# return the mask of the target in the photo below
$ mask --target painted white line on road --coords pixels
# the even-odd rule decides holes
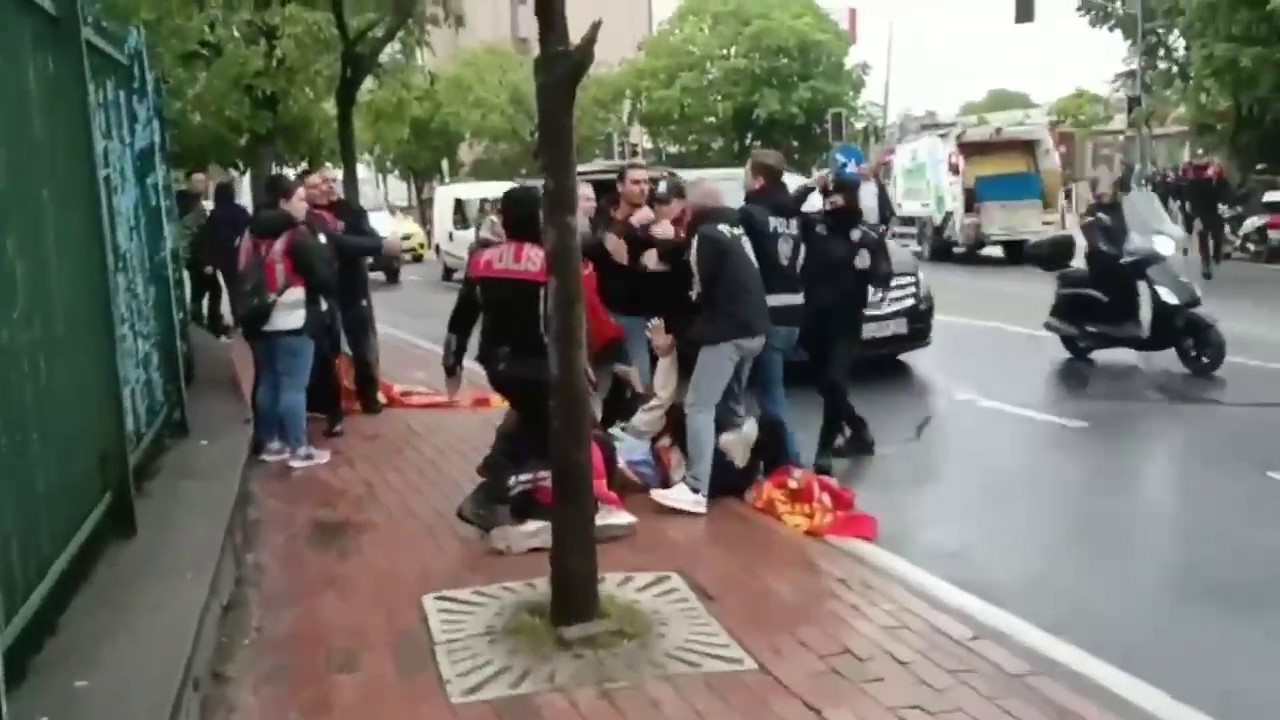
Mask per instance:
[[[423,281],[424,279],[423,277],[416,275],[404,275],[404,279],[415,281]]]
[[[1280,481],[1280,472],[1274,471],[1268,471],[1264,474],[1269,478],[1275,480]]]
[[[424,350],[443,356],[445,348],[437,343],[420,338],[413,334],[382,322],[378,322],[378,332],[387,334],[409,344]],[[472,359],[468,358],[464,360],[464,371],[469,371],[476,374],[480,380],[487,382],[486,376],[483,367]]]
[[[996,329],[1019,334],[1046,337],[1054,335],[1042,329],[1029,328],[1002,322],[941,314],[937,314],[934,319],[955,324]],[[1235,356],[1227,356],[1226,361],[1232,363],[1247,366],[1273,370],[1280,370],[1280,362],[1270,362]]]
[[[845,538],[827,538],[828,542],[943,604],[984,624],[1036,653],[1049,659],[1090,680],[1159,720],[1214,720],[1210,716],[1177,700],[1164,691],[1124,671],[1015,615],[957,587],[883,548],[864,541]]]
[[[1089,427],[1089,423],[1081,420],[1054,415],[1027,408],[985,398],[971,393],[955,393],[954,399],[964,402],[971,402],[980,408],[994,410],[1011,414],[1042,422],[1050,423],[1073,429],[1081,429]]]

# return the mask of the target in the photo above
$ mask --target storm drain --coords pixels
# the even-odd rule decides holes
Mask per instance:
[[[550,592],[545,578],[444,591],[423,596],[422,602],[447,695],[454,704],[483,701],[556,689],[590,686],[614,687],[658,676],[751,670],[759,666],[711,615],[678,573],[609,573],[600,577],[601,592],[644,609],[654,623],[651,637],[608,651],[582,650],[549,654],[534,654],[504,636],[502,630],[513,613],[533,602],[544,601]]]

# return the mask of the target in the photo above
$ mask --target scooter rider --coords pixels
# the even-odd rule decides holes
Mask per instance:
[[[1122,199],[1110,177],[1104,173],[1096,179],[1094,198],[1081,215],[1081,232],[1087,243],[1085,255],[1089,285],[1106,297],[1107,312],[1099,316],[1103,320],[1110,320],[1109,324],[1095,323],[1093,329],[1119,337],[1140,337],[1143,332],[1139,319],[1139,299],[1136,279],[1123,263],[1128,227],[1122,205]],[[1049,323],[1061,326],[1071,326],[1062,307],[1056,307],[1051,311]]]
[[[862,324],[870,287],[887,287],[892,278],[892,266],[884,235],[865,226],[858,200],[860,183],[856,177],[839,177],[829,182],[830,191],[824,197],[824,212],[815,225],[813,238],[807,246],[808,257],[803,268],[805,316],[801,342],[817,372],[817,388],[823,400],[823,412],[813,468],[820,473],[831,474],[833,456],[873,455],[875,444],[866,422],[857,412],[847,395],[848,378],[861,340]],[[837,446],[836,440],[847,432],[844,442]]]

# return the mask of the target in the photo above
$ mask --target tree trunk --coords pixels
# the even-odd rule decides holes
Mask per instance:
[[[410,173],[408,180],[412,193],[413,202],[417,212],[419,223],[428,237],[428,243],[431,244],[431,233],[429,220],[429,216],[424,198],[424,183],[421,179],[422,175],[418,173]]]
[[[594,49],[601,22],[594,22],[577,46],[570,46],[564,0],[535,0],[540,52],[535,61],[538,157],[544,176],[543,215],[551,278],[551,340],[554,351],[551,454],[554,503],[552,513],[552,547],[550,552],[551,622],[557,628],[591,623],[599,617],[598,565],[594,537],[595,500],[593,491],[590,447],[593,424],[587,385],[581,249],[574,221],[577,203],[573,111],[578,87],[594,59]]]
[[[340,162],[343,169],[343,186],[344,196],[354,202],[360,202],[358,175],[358,159],[356,141],[354,112],[360,86],[363,80],[357,69],[351,52],[344,52],[342,56],[340,76],[335,93],[335,108]]]

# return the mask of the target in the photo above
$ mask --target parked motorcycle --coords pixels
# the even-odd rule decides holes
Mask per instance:
[[[1069,268],[1077,242],[1087,243],[1085,234],[1104,231],[1091,220],[1073,234],[1059,234],[1034,243],[1028,251],[1027,260],[1043,270],[1059,273],[1054,306],[1057,310],[1045,324],[1045,328],[1058,336],[1064,348],[1076,359],[1087,359],[1094,351],[1112,348],[1127,348],[1143,352],[1159,352],[1173,348],[1183,366],[1194,376],[1205,377],[1215,374],[1226,359],[1226,341],[1215,321],[1197,309],[1203,304],[1199,290],[1178,268],[1178,245],[1175,239],[1184,233],[1171,221],[1152,192],[1140,188],[1126,195],[1122,205],[1129,232],[1121,263],[1135,281],[1149,286],[1152,306],[1150,323],[1139,333],[1125,333],[1106,324],[1108,297],[1099,289],[1091,286],[1088,269]]]

